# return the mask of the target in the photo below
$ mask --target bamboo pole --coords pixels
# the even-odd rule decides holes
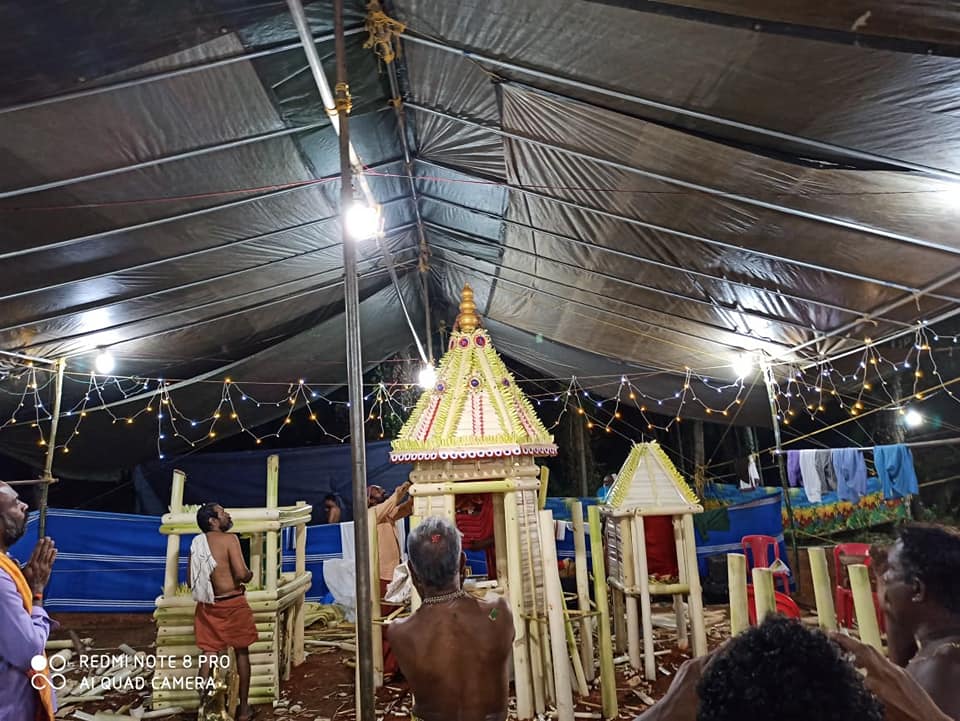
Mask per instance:
[[[678,581],[681,586],[688,585],[688,572],[687,565],[684,561],[686,549],[683,540],[682,518],[674,516],[671,520],[671,524],[674,536],[675,551],[678,564]],[[678,646],[683,649],[689,648],[688,621],[682,593],[673,594],[674,608],[678,632]]]
[[[638,561],[635,557],[635,548],[630,518],[619,519],[621,546],[622,574],[625,588],[632,588],[636,585],[638,578]],[[627,649],[631,667],[637,671],[640,667],[640,623],[638,601],[636,595],[626,593],[626,619]]]
[[[552,653],[555,697],[558,721],[574,721],[574,714],[570,675],[570,664],[566,649],[563,610],[563,598],[557,563],[556,544],[552,511],[539,511],[539,520],[541,552],[544,574],[544,583]]]
[[[493,521],[494,531],[494,544],[496,564],[496,571],[498,582],[502,588],[508,576],[506,550],[507,545],[506,538],[504,499],[504,494],[493,494],[492,498],[494,517]]]
[[[602,529],[599,510],[596,506],[589,506],[588,511],[588,518],[591,540],[591,552],[594,577],[594,592],[596,605],[599,612],[598,630],[602,707],[604,719],[614,719],[619,715],[616,686],[616,679],[614,665],[606,582],[604,571],[604,554],[602,536]]]
[[[566,600],[563,595],[561,585],[561,593],[562,611],[564,618],[564,625],[565,635],[574,675],[574,688],[580,696],[586,698],[589,694],[589,690],[582,660],[579,653],[573,629],[573,624],[568,615],[568,611]]]
[[[383,684],[384,665],[383,650],[383,632],[381,623],[382,619],[379,564],[379,536],[376,512],[375,508],[367,509],[370,556],[370,565],[367,571],[370,577],[371,589],[371,619],[373,623],[372,634],[372,645],[374,676],[374,688],[380,688]]]
[[[848,567],[850,579],[850,584],[853,595],[857,624],[861,641],[883,652],[883,650],[875,606],[873,600],[873,595],[867,566],[862,564],[855,564]]]
[[[546,466],[541,466],[539,475],[540,481],[538,500],[538,508],[541,509],[545,508],[546,501],[548,493],[549,479],[550,469]]]
[[[266,554],[265,587],[268,591],[276,591],[279,573],[278,562],[278,531],[271,529],[266,532]],[[279,457],[275,455],[270,455],[267,460],[266,506],[269,510],[277,508],[278,498],[279,468]]]
[[[811,574],[814,588],[819,627],[827,631],[837,631],[836,613],[825,548],[821,547],[809,547],[808,553],[811,569]]]
[[[687,552],[680,562],[687,564],[689,589],[688,593],[690,617],[693,639],[693,655],[697,657],[707,654],[707,644],[702,593],[695,541],[695,532],[692,515],[688,513],[683,515],[682,520],[683,537]]]
[[[304,642],[305,630],[305,592],[298,596],[295,606],[293,648],[293,665],[301,665],[305,660]],[[306,548],[307,530],[305,524],[297,524],[295,532],[295,573],[298,578],[303,576],[306,572]],[[297,503],[298,506],[306,504],[302,501]]]
[[[466,494],[493,493],[502,493],[525,490],[537,490],[540,486],[540,482],[535,479],[500,479],[485,481],[431,482],[425,483],[419,482],[411,486],[409,492],[411,496],[440,496]]]
[[[749,627],[749,614],[747,590],[746,557],[742,554],[732,554],[727,554],[728,585],[730,605],[731,636],[736,636]]]
[[[264,538],[262,533],[252,533],[250,536],[250,553],[251,569],[253,573],[251,584],[255,587],[263,587],[264,547]]]
[[[164,596],[173,596],[179,584],[179,564],[180,536],[172,533],[167,540],[167,545],[164,588]],[[183,498],[186,476],[181,470],[174,470],[171,491],[171,500],[170,507],[172,512],[179,512],[183,504]]]
[[[773,584],[773,577],[769,569],[765,568],[752,568],[752,574],[757,624],[761,625],[768,615],[776,613],[776,601],[775,592]]]
[[[634,520],[635,532],[633,550],[636,555],[636,567],[637,579],[640,589],[640,599],[643,627],[644,671],[646,679],[652,681],[656,679],[656,660],[654,654],[654,646],[649,571],[646,550],[644,519],[642,515],[637,515]]]
[[[586,542],[582,502],[577,501],[571,507],[571,515],[573,527],[575,554],[575,565],[578,601],[578,609],[583,612],[590,611],[589,578],[586,548]],[[580,622],[580,646],[579,651],[586,681],[591,683],[595,677],[593,636],[592,629],[592,618],[585,615]]]
[[[54,400],[49,437],[47,443],[43,478],[44,482],[41,486],[40,492],[39,507],[38,538],[43,538],[46,534],[46,522],[48,502],[49,487],[53,479],[53,469],[54,455],[56,451],[56,441],[61,409],[63,381],[66,363],[66,359],[61,357],[57,360],[55,365],[56,373],[54,391]]]
[[[275,454],[268,456],[267,462],[266,508],[271,509],[278,509],[279,485],[279,456]]]
[[[507,589],[515,630],[513,646],[513,658],[518,720],[525,721],[534,717],[533,691],[525,620],[523,616],[523,578],[519,531],[518,512],[515,492],[504,493],[504,525],[506,536],[507,578],[504,583]]]

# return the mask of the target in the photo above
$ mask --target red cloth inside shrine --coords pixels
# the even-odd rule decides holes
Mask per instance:
[[[486,555],[487,571],[488,578],[492,580],[496,579],[496,557],[494,544],[493,511],[492,494],[458,495],[456,503],[456,525],[463,535],[462,542],[465,550],[484,550]]]
[[[649,516],[644,518],[644,528],[648,561],[648,574],[676,578],[679,572],[676,545],[674,539],[671,516]]]

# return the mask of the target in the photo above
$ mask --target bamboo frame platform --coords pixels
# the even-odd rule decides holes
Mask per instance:
[[[278,505],[279,458],[272,454],[267,462],[266,507],[227,509],[234,521],[232,532],[250,536],[250,567],[254,575],[245,597],[253,611],[259,639],[249,648],[251,668],[250,704],[268,704],[280,697],[280,681],[288,679],[291,667],[304,661],[304,606],[306,593],[312,583],[312,574],[306,570],[306,525],[310,520],[312,507],[302,502],[284,508]],[[168,536],[165,578],[163,594],[157,598],[154,616],[157,627],[156,654],[194,658],[193,668],[158,668],[155,673],[156,684],[171,686],[156,689],[152,696],[153,709],[161,709],[176,706],[191,709],[199,706],[199,693],[177,687],[176,679],[198,674],[196,661],[201,652],[195,645],[193,622],[196,604],[190,596],[179,593],[180,536],[199,534],[195,513],[184,509],[183,497],[186,475],[174,470],[170,509],[161,519],[160,533]],[[282,552],[279,546],[279,532],[285,528],[295,528],[295,569],[293,573],[282,573]],[[229,709],[237,702],[231,698]]]

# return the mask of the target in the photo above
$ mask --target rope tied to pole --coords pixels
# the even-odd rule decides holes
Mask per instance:
[[[373,0],[367,4],[368,12],[365,23],[365,29],[370,35],[362,47],[366,49],[373,49],[374,53],[386,64],[392,63],[400,53],[400,46],[397,37],[406,30],[405,24],[390,17],[384,12],[378,0]]]
[[[337,115],[341,112],[348,114],[352,111],[352,99],[349,88],[349,84],[345,82],[337,82],[334,89],[335,99],[335,109],[328,111],[328,114]]]

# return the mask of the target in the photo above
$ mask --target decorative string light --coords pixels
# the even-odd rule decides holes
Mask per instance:
[[[196,418],[180,411],[174,400],[170,381],[159,378],[94,374],[79,376],[67,372],[66,379],[87,384],[82,398],[62,414],[76,420],[72,431],[56,448],[67,454],[90,412],[106,412],[117,427],[133,427],[144,413],[156,419],[158,457],[193,449],[230,434],[228,423],[260,444],[268,438],[279,438],[284,428],[295,424],[294,414],[300,411],[324,436],[342,443],[349,439],[327,430],[314,406],[318,402],[349,407],[349,403],[326,397],[340,385],[315,386],[303,378],[287,383],[239,383],[228,377],[218,382],[222,392],[213,410]],[[841,370],[824,360],[806,367],[778,365],[773,388],[777,416],[784,425],[790,425],[801,415],[817,418],[835,406],[855,418],[872,408],[871,394],[879,394],[898,404],[923,399],[940,389],[956,401],[956,393],[944,384],[934,354],[935,345],[953,347],[958,337],[937,332],[918,322],[913,341],[897,358],[882,354],[868,337],[856,368]],[[555,429],[567,412],[574,412],[588,428],[623,435],[616,427],[640,434],[671,430],[696,405],[699,415],[714,416],[720,424],[731,417],[742,404],[747,390],[742,378],[727,384],[686,367],[676,390],[657,396],[642,391],[638,384],[665,371],[620,375],[614,394],[605,395],[617,376],[519,379],[531,401],[545,414],[552,404],[559,404],[559,412],[550,428]],[[50,375],[41,383],[39,375],[49,371],[24,363],[21,370],[0,381],[0,393],[20,397],[12,414],[0,424],[0,429],[27,422],[38,431],[38,445],[46,445],[41,425],[52,419],[40,396],[53,380]],[[387,419],[392,427],[404,421],[410,409],[400,398],[420,383],[367,383],[369,390],[363,399],[368,422],[373,423],[380,438],[388,437]],[[250,428],[250,410],[285,407],[271,432],[259,433]],[[892,373],[900,373],[910,393],[896,399],[890,389]],[[634,407],[642,419],[642,428],[634,428],[623,418],[626,403]],[[134,398],[144,401],[136,412],[118,416],[113,409]],[[285,391],[268,399],[251,388],[280,385]],[[567,383],[565,392],[547,387],[545,383]],[[11,392],[3,386],[21,382],[23,387]],[[255,426],[262,429],[266,422],[258,418]]]

